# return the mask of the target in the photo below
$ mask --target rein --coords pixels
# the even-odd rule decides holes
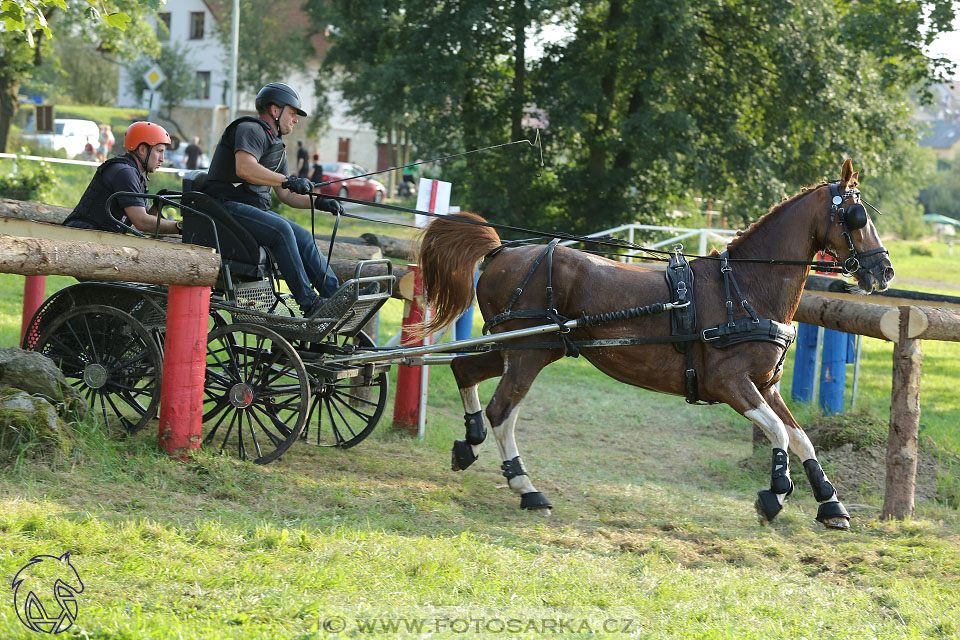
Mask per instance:
[[[611,237],[595,238],[560,232],[547,232],[509,225],[460,218],[449,214],[438,214],[400,206],[364,201],[346,197],[334,196],[321,196],[333,198],[339,201],[395,211],[445,219],[455,222],[487,227],[502,231],[509,231],[533,236],[527,239],[507,242],[493,251],[509,246],[514,246],[537,239],[546,239],[563,240],[640,251],[650,254],[650,260],[667,261],[673,252],[649,248],[624,240]],[[765,264],[780,266],[810,266],[821,272],[851,275],[855,271],[848,271],[837,261],[811,261],[756,258],[727,258],[728,262]],[[344,212],[343,216],[359,220],[409,227],[413,225],[383,221],[356,214]],[[720,261],[724,259],[717,256],[682,253],[684,257]],[[863,256],[878,252],[875,250],[869,254],[859,254]],[[318,198],[321,194],[309,194]]]

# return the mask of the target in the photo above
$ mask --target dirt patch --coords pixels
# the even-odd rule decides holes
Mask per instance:
[[[839,494],[844,499],[851,494],[876,494],[883,495],[886,475],[886,447],[876,445],[855,449],[850,442],[835,449],[819,452],[819,457],[828,469],[829,477],[837,486]],[[914,501],[918,502],[936,497],[938,490],[938,462],[933,454],[920,449],[919,454]]]

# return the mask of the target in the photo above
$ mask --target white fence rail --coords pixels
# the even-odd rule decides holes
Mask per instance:
[[[733,230],[724,229],[702,228],[698,229],[668,226],[638,224],[634,223],[616,227],[586,235],[585,237],[594,238],[609,236],[621,237],[625,232],[630,243],[635,243],[635,238],[638,231],[648,235],[650,231],[666,234],[674,234],[667,238],[647,245],[646,248],[653,249],[670,246],[691,238],[696,238],[698,255],[706,255],[708,248],[708,242],[711,240],[725,244],[735,237],[737,232]],[[635,250],[630,250],[620,258],[623,262],[633,262],[634,258],[642,256],[642,252]],[[577,243],[576,241],[564,241],[559,244],[567,246]]]

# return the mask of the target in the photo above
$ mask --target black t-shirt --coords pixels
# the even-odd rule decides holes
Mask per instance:
[[[75,226],[81,228],[95,228],[101,230],[115,232],[120,230],[108,221],[105,206],[107,198],[113,193],[122,192],[147,193],[147,177],[125,162],[112,161],[109,165],[103,167],[100,178],[102,189],[91,182],[77,207],[63,223],[67,226]],[[150,209],[146,199],[133,196],[118,196],[111,204],[111,216],[117,220],[129,224],[124,209],[130,206],[139,206]]]
[[[261,126],[254,122],[242,122],[237,125],[234,136],[234,152],[242,150],[251,153],[258,161],[266,153],[270,146],[270,141],[267,133]],[[288,166],[285,154],[277,167],[266,167],[276,172],[288,176]]]
[[[198,158],[202,155],[202,151],[200,147],[192,143],[186,147],[184,154],[188,160],[186,164],[188,169],[196,169]]]
[[[298,176],[305,178],[309,176],[310,168],[309,155],[306,149],[301,146],[297,151],[297,155],[298,165],[300,160],[303,160],[302,166],[299,170]]]

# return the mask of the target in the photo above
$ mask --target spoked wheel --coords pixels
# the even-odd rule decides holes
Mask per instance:
[[[362,366],[360,376],[337,378],[331,375],[316,375],[312,377],[313,395],[308,422],[303,437],[308,443],[320,446],[347,448],[357,445],[372,432],[382,416],[388,397],[388,377],[386,369],[364,375]],[[374,347],[376,343],[361,331],[354,339],[345,339],[344,343],[352,342],[361,347]]]
[[[268,328],[250,324],[232,324],[213,328],[208,337],[204,399],[204,445],[217,448],[222,453],[232,449],[240,459],[249,459],[258,464],[266,464],[281,456],[300,435],[307,420],[310,397],[309,379],[300,356],[284,338]]]
[[[129,435],[137,432],[157,414],[162,366],[162,354],[155,340],[141,323],[130,315],[116,308],[98,305],[85,305],[73,309],[54,319],[39,338],[34,350],[52,359],[72,386],[78,389],[88,402],[90,408],[106,426],[110,435]]]

